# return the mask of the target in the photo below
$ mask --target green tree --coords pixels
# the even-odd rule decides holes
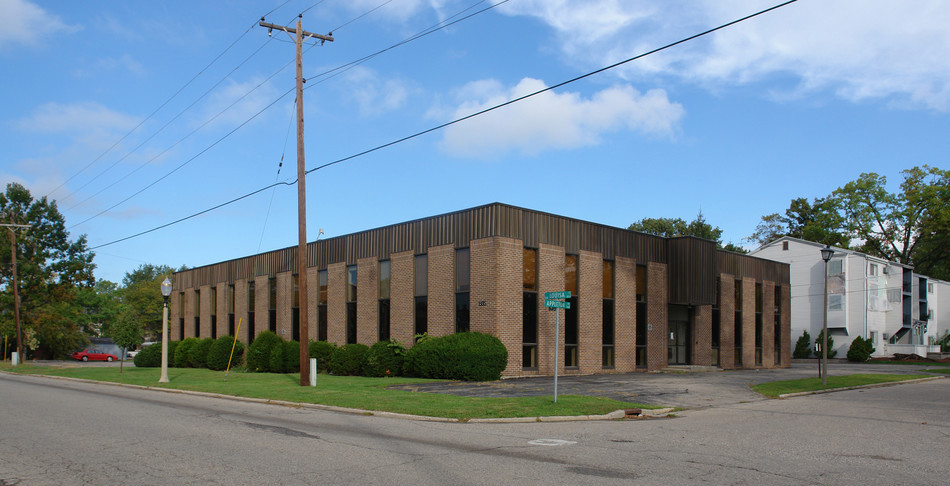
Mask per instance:
[[[803,331],[803,335],[799,337],[796,343],[795,348],[793,352],[793,358],[798,359],[804,359],[808,358],[811,354],[811,342],[809,333],[807,331]]]
[[[773,213],[762,217],[762,221],[757,226],[755,232],[745,240],[763,245],[781,237],[787,236],[834,246],[847,248],[851,239],[845,227],[845,219],[841,216],[837,198],[816,198],[811,203],[805,198],[797,198],[792,200],[784,215]]]
[[[113,325],[109,327],[107,336],[112,338],[114,343],[123,350],[123,355],[120,360],[120,373],[123,372],[125,353],[128,348],[140,345],[143,340],[142,336],[143,330],[138,318],[137,313],[129,305],[122,305]]]
[[[158,336],[161,332],[162,311],[164,302],[160,289],[161,283],[166,277],[170,277],[174,270],[171,266],[164,265],[142,264],[136,269],[126,274],[122,282],[122,287],[120,291],[121,301],[132,308],[137,315],[137,319],[142,325],[147,336]]]
[[[645,218],[630,225],[629,230],[647,233],[668,238],[687,236],[692,236],[708,240],[714,241],[718,248],[740,253],[748,253],[745,249],[732,243],[723,245],[721,238],[723,230],[706,222],[701,210],[693,221],[687,222],[680,218]]]
[[[35,340],[34,357],[62,358],[87,342],[78,323],[85,310],[79,299],[77,290],[94,286],[94,253],[88,250],[85,235],[71,241],[65,226],[65,221],[56,204],[45,197],[35,200],[26,188],[16,183],[9,183],[0,197],[0,221],[28,225],[30,228],[17,230],[16,249],[21,324],[24,334]],[[11,231],[4,229],[0,234],[0,280],[9,284],[12,278],[11,251]],[[12,313],[0,313],[0,332],[12,337],[15,325]],[[9,309],[13,307],[12,285],[6,284],[0,292],[0,306]]]

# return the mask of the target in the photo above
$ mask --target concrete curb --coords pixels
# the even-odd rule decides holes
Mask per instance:
[[[819,394],[860,389],[877,388],[879,387],[894,386],[902,384],[915,383],[937,380],[947,378],[943,376],[934,376],[917,379],[873,384],[820,390],[783,394],[778,396],[780,399]]]
[[[384,411],[378,411],[340,407],[336,406],[237,396],[187,390],[100,381],[69,377],[34,374],[26,375],[4,371],[0,371],[1,373],[19,376],[29,376],[77,382],[109,385],[114,386],[204,397],[282,406],[296,408],[301,408],[357,415],[429,422],[460,423],[522,423],[588,421],[599,420],[620,420],[625,418],[625,410],[618,410],[602,415],[560,416],[521,417],[501,418],[482,418],[464,419],[415,415]],[[655,417],[664,415],[674,410],[671,408],[641,410],[644,416]]]

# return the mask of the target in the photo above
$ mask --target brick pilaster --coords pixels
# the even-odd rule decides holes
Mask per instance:
[[[735,369],[735,281],[734,276],[727,274],[720,274],[720,367],[724,369]]]
[[[603,261],[602,254],[588,251],[581,251],[578,260],[578,368],[580,374],[588,374],[601,373],[603,369],[602,363],[603,297]]]
[[[428,334],[435,337],[453,334],[455,329],[455,248],[452,244],[428,248],[428,320],[427,324]]]
[[[743,368],[747,368],[751,369],[756,367],[755,360],[755,313],[756,309],[755,292],[755,278],[742,278],[742,328]]]
[[[667,265],[650,261],[647,265],[647,358],[648,370],[659,370],[668,366],[668,298]]]
[[[200,306],[199,313],[199,337],[203,339],[211,336],[211,324],[210,320],[211,300],[211,285],[204,285],[200,287],[199,306]]]
[[[702,366],[708,366],[712,365],[712,305],[693,306],[690,317],[690,321],[692,341],[691,346],[691,364]]]
[[[631,372],[636,370],[635,352],[636,348],[636,260],[622,257],[615,257],[615,299],[615,372]]]
[[[346,266],[345,262],[328,264],[327,273],[327,281],[328,285],[327,292],[327,316],[328,320],[327,327],[327,337],[330,342],[342,347],[346,342]]]
[[[288,341],[292,340],[292,315],[293,293],[293,277],[292,272],[284,272],[277,275],[276,285],[277,283],[277,334],[283,339]]]
[[[414,344],[414,253],[408,252],[396,253],[391,255],[391,283],[390,296],[391,318],[391,336],[408,348]]]
[[[255,331],[255,338],[263,332],[269,330],[269,289],[270,281],[268,275],[263,275],[255,277]]]
[[[563,374],[564,368],[565,311],[560,309],[552,310],[544,307],[544,292],[557,292],[565,290],[564,272],[565,252],[563,247],[545,244],[541,244],[538,250],[538,296],[539,310],[538,314],[539,338],[538,349],[539,363],[539,374],[546,375],[553,375],[556,363],[559,374]],[[555,338],[555,325],[559,314],[559,335]],[[558,343],[557,359],[555,362],[555,340]]]
[[[781,367],[789,367],[791,362],[792,349],[791,344],[790,321],[791,313],[790,284],[781,284],[781,306],[780,310],[781,328],[781,344],[782,348]]]
[[[246,345],[249,341],[248,336],[249,325],[248,318],[248,280],[241,279],[234,282],[234,295],[235,337]]]
[[[379,333],[378,308],[378,271],[379,263],[374,257],[357,260],[357,307],[358,311],[357,328],[357,342],[369,346],[377,342]]]
[[[774,310],[775,286],[774,282],[766,281],[762,283],[762,297],[763,301],[762,310],[762,368],[775,368],[775,325]]]

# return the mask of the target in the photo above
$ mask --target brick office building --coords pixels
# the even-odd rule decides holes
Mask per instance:
[[[393,338],[409,346],[415,334],[443,335],[468,330],[492,334],[506,345],[510,358],[504,376],[550,375],[555,363],[555,312],[544,307],[544,292],[571,290],[570,310],[561,310],[557,366],[560,374],[584,374],[662,369],[670,365],[706,365],[727,369],[785,367],[790,363],[789,265],[716,249],[714,242],[691,237],[665,238],[496,203],[314,242],[308,244],[309,337],[341,344],[355,342],[368,345]],[[268,328],[287,339],[297,339],[300,302],[296,288],[296,246],[175,273],[170,308],[172,339],[236,335],[244,342]]]

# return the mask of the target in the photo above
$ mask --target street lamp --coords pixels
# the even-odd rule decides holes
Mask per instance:
[[[161,375],[158,383],[168,383],[168,337],[167,333],[168,325],[168,300],[172,290],[172,282],[166,277],[161,284],[161,293],[164,300],[163,307],[162,330],[162,344]]]
[[[821,346],[822,350],[822,368],[821,373],[823,386],[827,386],[827,352],[828,332],[827,328],[828,314],[828,263],[835,252],[827,245],[820,250],[822,260],[824,261],[824,292],[823,321],[822,342]]]

